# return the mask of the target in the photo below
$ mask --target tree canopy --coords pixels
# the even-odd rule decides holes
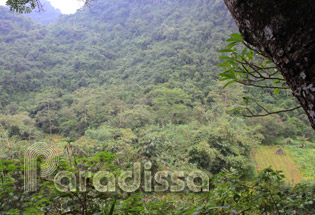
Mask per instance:
[[[314,214],[314,177],[315,135],[303,111],[293,96],[275,64],[242,38],[222,0],[94,0],[92,4],[79,10],[74,15],[62,15],[48,25],[41,24],[37,18],[10,12],[6,7],[0,7],[0,202],[0,213],[11,214],[174,214],[182,215],[211,214]],[[32,144],[45,141],[59,153],[60,162],[55,172],[50,176],[42,177],[38,174],[37,192],[24,192],[25,152]],[[119,188],[113,192],[102,192],[107,180],[101,180],[98,173],[106,171],[118,177],[126,170],[133,169],[135,162],[146,166],[134,174],[150,182],[131,193]],[[203,173],[202,180],[195,180],[201,191],[209,190],[203,182],[209,180],[210,192],[191,192],[189,186],[182,188],[182,183],[191,173],[196,171]],[[273,160],[289,168],[282,173],[266,167]],[[62,171],[67,171],[72,179],[57,181],[57,187],[53,180]],[[40,165],[45,157],[38,156],[34,161]],[[159,192],[147,191],[150,186],[160,188]],[[61,192],[60,183],[71,192]],[[179,192],[173,193],[174,187],[181,188]],[[165,189],[160,184],[173,185]],[[127,185],[133,180],[125,180]],[[280,111],[289,108],[290,112]]]

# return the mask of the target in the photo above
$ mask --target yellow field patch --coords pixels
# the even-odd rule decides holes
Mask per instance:
[[[254,161],[256,165],[257,172],[259,172],[263,169],[267,168],[271,166],[274,170],[281,170],[285,176],[287,181],[292,182],[299,183],[303,178],[303,177],[297,166],[292,158],[289,153],[285,148],[281,148],[283,152],[278,154],[277,152],[280,148],[279,146],[259,146],[256,151],[252,154]]]

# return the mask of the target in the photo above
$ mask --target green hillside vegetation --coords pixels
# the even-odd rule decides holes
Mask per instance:
[[[301,139],[297,141],[296,140],[295,144],[289,145],[285,147],[289,150],[291,156],[294,158],[298,165],[305,179],[314,180],[315,176],[314,161],[315,151],[315,147],[314,143]]]
[[[298,167],[290,155],[288,150],[282,149],[281,147],[277,146],[262,146],[258,148],[257,152],[255,152],[253,156],[255,160],[257,170],[260,171],[266,168],[271,167],[276,170],[281,171],[282,171],[288,181],[292,183],[300,183],[303,178],[303,177]],[[279,152],[277,151],[280,150]]]
[[[312,144],[315,140],[315,136],[302,109],[257,118],[243,118],[231,110],[244,102],[244,98],[251,97],[272,111],[298,105],[289,91],[283,90],[275,94],[273,89],[257,88],[235,84],[224,87],[225,83],[218,80],[222,69],[216,65],[221,63],[219,50],[227,45],[226,41],[237,29],[223,2],[215,0],[148,0],[94,0],[90,8],[86,7],[73,15],[61,16],[57,21],[47,25],[38,24],[23,16],[11,12],[0,6],[0,144],[1,149],[0,174],[0,212],[10,214],[225,214],[312,214],[314,193],[312,152],[298,147],[295,143],[304,137]],[[192,172],[200,169],[211,178],[210,192],[195,194],[186,189],[179,193],[149,193],[138,191],[134,193],[96,193],[89,179],[87,191],[63,193],[55,189],[51,178],[40,178],[39,192],[23,194],[23,160],[26,149],[35,142],[47,142],[61,151],[61,162],[58,171],[70,170],[78,174],[79,170],[110,171],[117,173],[132,167],[134,162],[152,162],[152,174],[162,170]],[[289,185],[280,173],[268,168],[257,173],[255,163],[251,155],[256,146],[272,144],[284,144],[306,181],[296,185]],[[263,109],[250,104],[257,114]]]

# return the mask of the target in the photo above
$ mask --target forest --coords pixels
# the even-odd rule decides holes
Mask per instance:
[[[257,52],[244,41],[229,11],[222,0],[94,0],[72,15],[63,15],[52,7],[48,1],[41,0],[47,13],[44,18],[33,12],[25,15],[10,11],[7,7],[0,6],[0,148],[0,214],[97,214],[101,215],[172,214],[198,215],[213,214],[296,214],[307,215],[315,213],[314,191],[315,185],[315,134],[304,111],[272,61]],[[47,158],[47,152],[35,157],[35,190],[27,190],[27,158],[27,151],[42,142],[47,149],[53,148],[58,155],[59,163],[51,175],[42,176],[46,166],[41,164]],[[127,178],[140,178],[138,190],[127,191],[118,186],[120,177],[128,170],[135,170]],[[189,182],[185,188],[185,181],[192,172],[201,173],[203,177],[191,181],[198,189],[190,189]],[[56,183],[56,177],[62,172],[70,173]],[[98,173],[103,171],[113,173],[101,178]],[[132,180],[124,180],[124,186],[132,186]],[[114,192],[107,189],[111,183],[116,187]],[[137,163],[142,164],[138,172],[135,167]]]

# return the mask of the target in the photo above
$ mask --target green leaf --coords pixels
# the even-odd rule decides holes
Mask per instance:
[[[278,88],[276,89],[275,89],[273,93],[274,95],[278,95],[280,91],[280,89]]]
[[[230,49],[233,51],[236,51],[235,47],[233,50],[232,49],[236,44],[236,42],[232,42],[228,44],[225,48],[226,49]]]
[[[230,85],[236,82],[234,81],[236,80],[233,80],[228,82],[222,87],[225,88]]]
[[[242,40],[242,36],[240,34],[236,33],[230,35],[233,36],[225,41],[229,42],[241,42]]]
[[[224,60],[235,60],[231,57],[227,56],[220,56],[219,59]]]
[[[243,97],[244,101],[245,104],[248,105],[249,97]]]
[[[236,39],[242,40],[242,37],[240,33],[234,33],[230,35],[234,38],[238,38]]]
[[[243,106],[238,106],[228,111],[229,113],[233,114],[240,111],[244,110],[246,108]]]
[[[231,67],[232,64],[228,61],[225,61],[219,64],[217,64],[217,66],[222,67],[229,67],[227,68]]]
[[[221,53],[229,52],[233,52],[233,50],[229,49],[224,49],[217,51]]]
[[[227,70],[224,72],[219,74],[219,76],[224,78],[236,80],[236,78],[234,70],[230,69],[228,70]]]
[[[275,85],[280,82],[279,81],[277,78],[275,81],[274,79],[273,85]]]

